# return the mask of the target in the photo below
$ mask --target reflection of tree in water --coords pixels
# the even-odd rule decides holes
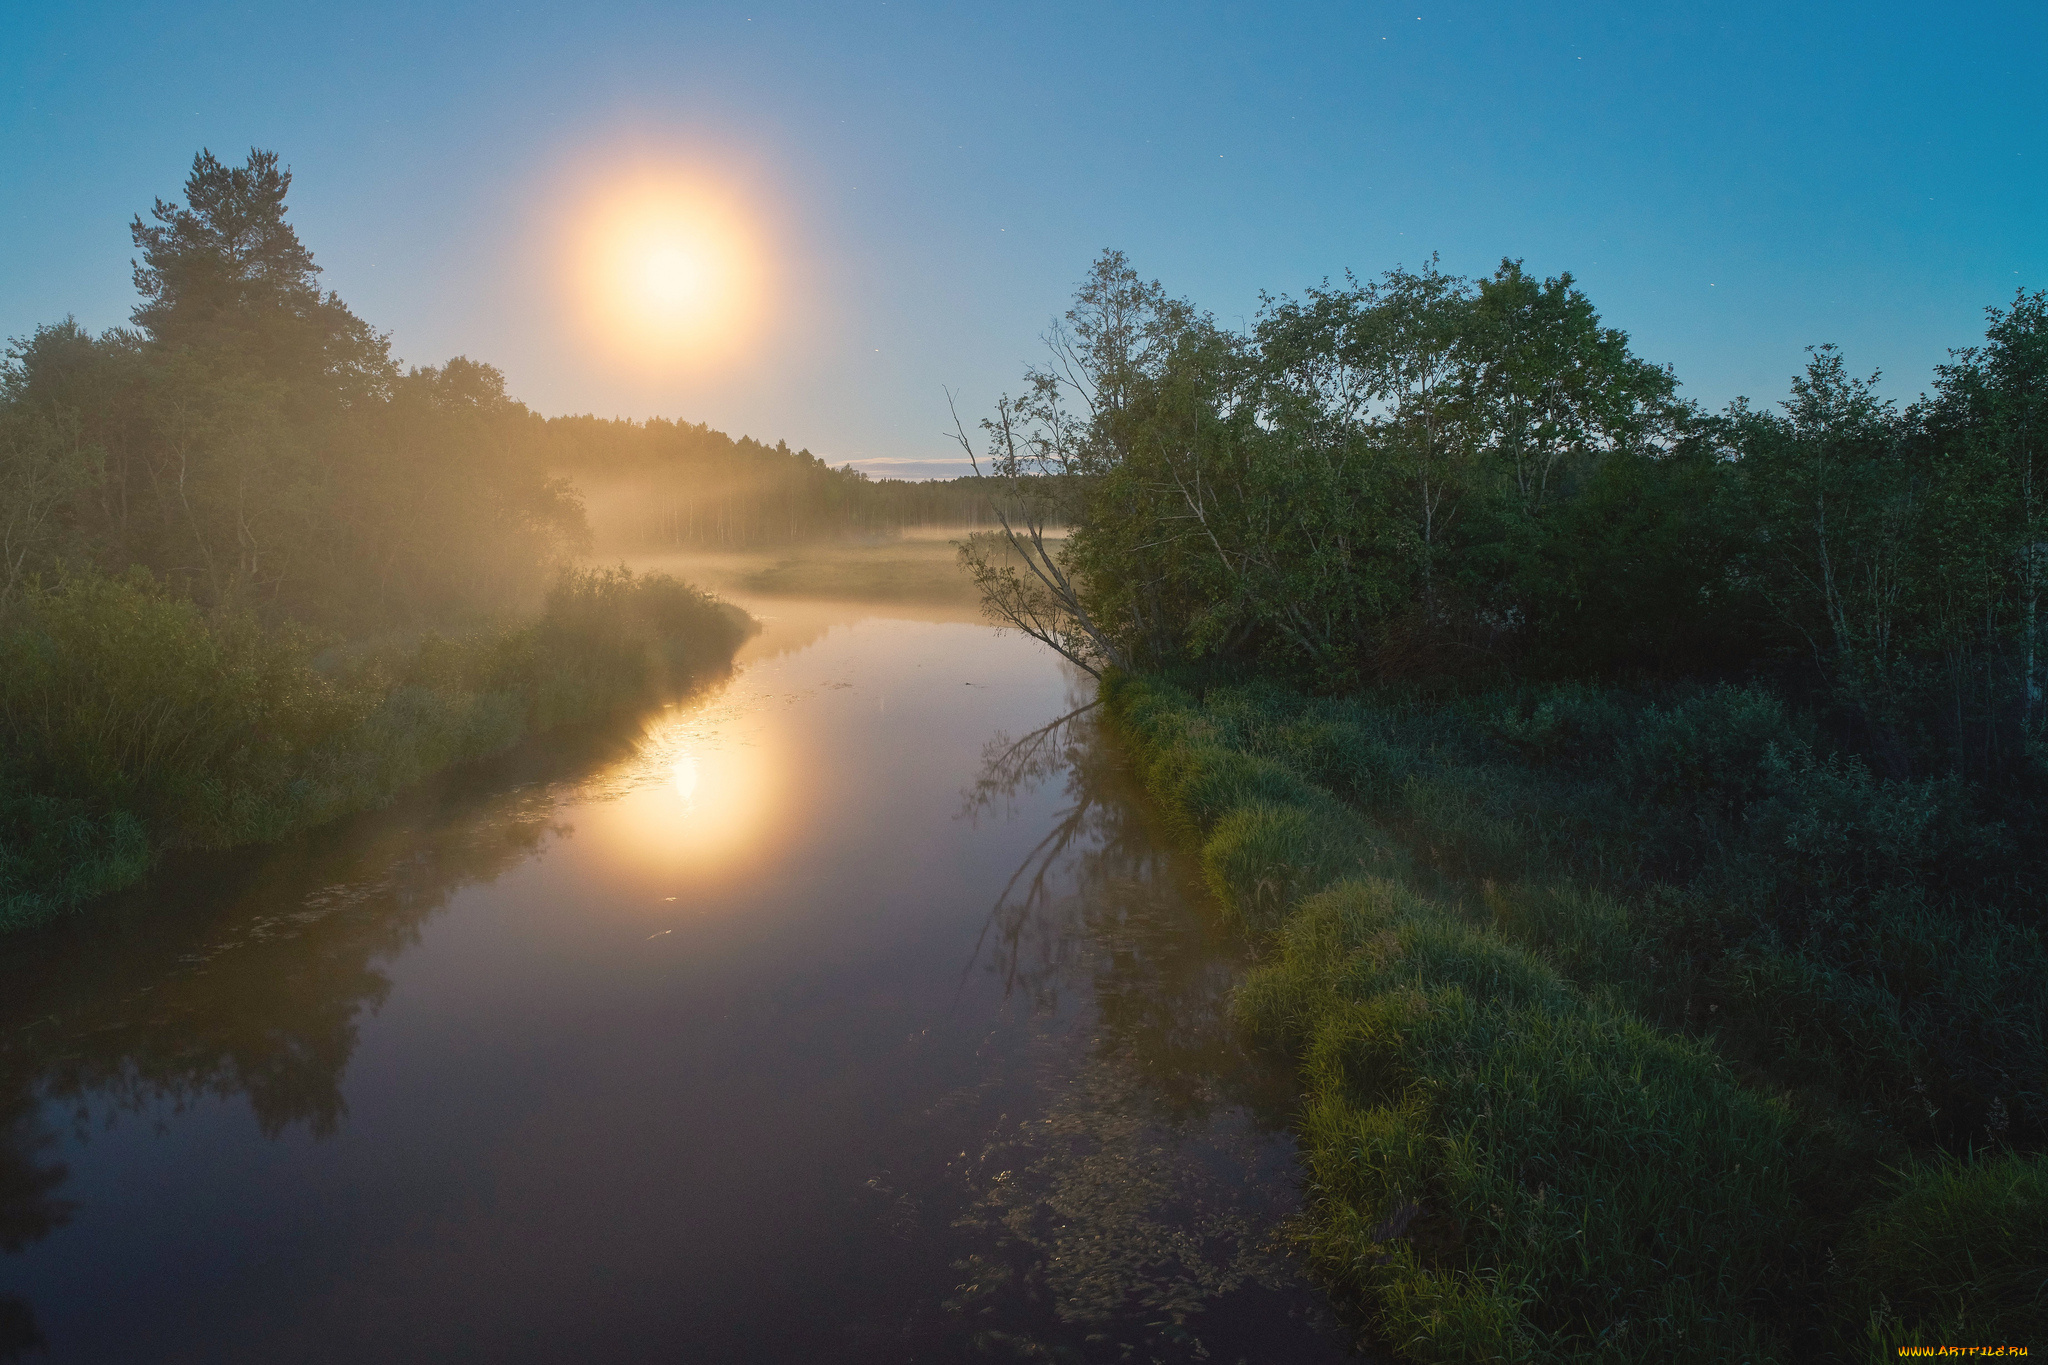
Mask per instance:
[[[172,1114],[201,1099],[245,1096],[264,1134],[274,1137],[300,1122],[322,1137],[334,1131],[345,1113],[341,1085],[364,1011],[376,1011],[391,988],[382,966],[416,941],[424,922],[460,887],[493,878],[534,854],[553,828],[556,789],[532,784],[482,801],[462,793],[504,778],[509,760],[415,798],[401,810],[360,819],[263,854],[192,859],[89,915],[11,939],[0,963],[0,1252],[16,1253],[65,1223],[76,1210],[59,1196],[68,1171],[50,1156],[53,1117],[67,1114],[80,1141],[125,1115]],[[41,1343],[29,1306],[0,1294],[0,1361],[11,1360]]]
[[[928,1118],[964,1136],[951,1163],[890,1196],[908,1257],[937,1257],[930,1278],[893,1263],[876,1267],[889,1281],[956,1286],[908,1326],[908,1336],[948,1356],[964,1334],[1002,1354],[1083,1360],[1135,1358],[1316,1358],[1278,1344],[1300,1336],[1287,1319],[1312,1301],[1271,1241],[1292,1205],[1291,1150],[1280,1124],[1292,1099],[1285,1074],[1239,1049],[1226,1017],[1233,951],[1189,898],[1094,720],[1086,712],[993,750],[967,805],[978,818],[1049,781],[1065,794],[1054,826],[994,907],[975,962],[1030,1012],[1028,1045]],[[496,877],[534,854],[552,829],[559,789],[534,781],[562,774],[561,758],[526,786],[492,796],[429,797],[262,855],[190,861],[93,915],[10,941],[0,964],[0,1251],[20,1251],[73,1216],[54,1149],[67,1116],[81,1137],[121,1115],[157,1115],[209,1098],[246,1097],[264,1132],[332,1132],[345,1117],[341,1082],[363,1019],[391,990],[385,969],[457,889]],[[27,1304],[0,1294],[0,1362],[33,1350],[39,1341]],[[892,1322],[877,1359],[907,1359],[905,1323]],[[502,764],[466,782],[473,793],[508,781]],[[1239,1326],[1251,1333],[1247,1352],[1228,1350]]]
[[[43,1160],[43,1153],[55,1140],[41,1122],[31,1097],[9,1093],[0,1099],[0,1253],[14,1253],[45,1236],[68,1220],[73,1207],[55,1194],[69,1173],[61,1163]],[[14,1360],[45,1345],[28,1304],[17,1296],[0,1292],[0,1362]]]
[[[1071,860],[1093,847],[1110,848],[1121,811],[1103,800],[1103,775],[1094,768],[1109,761],[1107,746],[1090,742],[1093,730],[1086,719],[1092,703],[1016,740],[1000,734],[986,746],[976,783],[964,795],[963,816],[977,822],[994,814],[1013,814],[1018,792],[1063,777],[1066,804],[1002,889],[966,970],[970,974],[988,952],[1002,973],[1005,997],[1024,991],[1041,1007],[1057,1007],[1057,986],[1080,942],[1072,935],[1058,931],[1056,907],[1064,900],[1064,875]]]
[[[964,812],[975,820],[1013,808],[1019,794],[1057,780],[1064,796],[1051,828],[1020,865],[994,906],[972,962],[1002,981],[1006,998],[1030,1004],[1033,1040],[1014,1065],[1026,1069],[1040,1100],[1026,1116],[986,1114],[1015,1093],[1016,1078],[993,1075],[943,1106],[978,1114],[978,1143],[951,1162],[953,1228],[971,1248],[952,1262],[960,1283],[946,1305],[956,1334],[963,1323],[984,1348],[1025,1358],[1199,1360],[1247,1341],[1255,1353],[1344,1354],[1280,1244],[1296,1200],[1293,1148],[1283,1126],[1294,1095],[1286,1066],[1246,1052],[1229,1018],[1228,1001],[1241,958],[1163,847],[1118,753],[1085,707],[1021,739],[992,742]]]
[[[1014,872],[992,908],[967,972],[979,966],[1002,979],[1005,997],[1022,997],[1043,1013],[1058,1014],[1071,999],[1091,1006],[1101,1025],[1096,1046],[1142,1059],[1152,1100],[1164,1115],[1197,1119],[1217,1104],[1248,1106],[1280,1127],[1292,1102],[1292,1089],[1281,1073],[1246,1056],[1229,1018],[1229,998],[1239,973],[1241,948],[1204,904],[1206,894],[1170,851],[1171,835],[1154,821],[1115,744],[1104,734],[1088,706],[1016,741],[1001,735],[987,746],[978,780],[964,795],[963,815],[976,820],[1013,809],[1017,794],[1058,778],[1065,798],[1048,831]]]

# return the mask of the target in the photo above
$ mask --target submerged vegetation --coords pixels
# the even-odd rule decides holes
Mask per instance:
[[[163,848],[263,841],[375,804],[434,770],[499,749],[528,733],[631,705],[727,664],[746,627],[742,614],[671,578],[575,567],[590,539],[579,494],[528,433],[547,424],[507,397],[497,371],[467,359],[400,373],[382,337],[317,284],[318,268],[284,216],[290,176],[270,153],[253,151],[244,167],[197,157],[181,204],[157,202],[150,223],[135,220],[137,325],[92,337],[68,320],[11,346],[0,382],[0,928],[30,923],[138,878]]]
[[[1640,361],[1567,276],[1540,280],[1512,261],[1478,282],[1423,269],[1272,300],[1244,334],[1225,332],[1108,253],[1095,265],[1022,398],[1002,401],[976,450],[1003,526],[962,546],[989,613],[1094,671],[1150,789],[1198,842],[1211,885],[1266,958],[1236,1000],[1241,1020],[1299,1061],[1314,1256],[1387,1344],[1416,1359],[1784,1359],[1962,1340],[2025,1343],[2048,1332],[2048,1039],[2043,672],[2041,469],[2048,418],[2048,295],[2021,293],[1902,411],[1822,346],[1779,410],[1685,404],[1671,371]]]

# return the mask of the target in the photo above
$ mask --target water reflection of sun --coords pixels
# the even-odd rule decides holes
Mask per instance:
[[[578,817],[578,828],[600,845],[604,857],[637,874],[702,884],[718,882],[739,874],[764,849],[785,791],[781,747],[770,735],[736,725],[731,715],[710,720],[699,710],[685,705],[660,714],[650,722],[636,754],[612,775],[611,789],[618,794]]]

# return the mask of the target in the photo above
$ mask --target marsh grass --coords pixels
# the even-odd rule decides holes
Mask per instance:
[[[1859,1211],[1838,1271],[1862,1286],[1876,1302],[1868,1311],[1867,1336],[1887,1356],[1898,1346],[1967,1342],[2037,1344],[2048,1315],[2048,1217],[2048,1159],[2004,1154],[1970,1162],[1947,1156],[1914,1163],[1896,1173],[1890,1197]]]
[[[1311,699],[1268,686],[1212,692],[1202,710],[1248,754],[1282,760],[1336,794],[1396,839],[1427,883],[1447,897],[1485,903],[1498,930],[1537,946],[1582,988],[1607,990],[1669,1028],[1716,1033],[1725,1052],[1839,1108],[1873,1112],[1873,1142],[1955,1148],[2002,1139],[2038,1146],[2048,1134],[2048,954],[2037,904],[2048,882],[2041,846],[2014,833],[2039,819],[2023,806],[1998,807],[1954,777],[1885,778],[1824,748],[1813,726],[1759,688],[1691,688],[1659,699],[1574,685],[1423,703],[1396,695]]]
[[[264,630],[248,617],[208,615],[141,574],[118,578],[87,574],[31,588],[0,617],[0,735],[0,929],[32,923],[138,879],[161,850],[178,846],[219,848],[266,841],[381,803],[436,770],[502,750],[530,733],[588,720],[650,699],[726,664],[749,626],[743,614],[672,578],[603,570],[563,575],[533,622],[451,638],[431,634],[407,644],[315,654],[312,641],[291,629]]]
[[[1589,689],[1444,704],[1303,698],[1267,684],[1190,695],[1159,681],[1113,676],[1104,691],[1149,788],[1191,834],[1222,903],[1269,943],[1268,961],[1240,990],[1241,1017],[1299,1056],[1307,1097],[1301,1125],[1314,1198],[1310,1245],[1323,1269],[1366,1305],[1378,1335],[1416,1359],[1760,1360],[1813,1351],[1853,1356],[1883,1341],[1996,1319],[2023,1341],[2042,1324],[2013,1285],[1969,1259],[1971,1244],[2012,1248],[2000,1266],[2041,1268],[2023,1228],[2048,1225],[2039,1178],[1981,1162],[1915,1178],[1939,1194],[1952,1235],[1910,1238],[1911,1212],[1883,1166],[1948,1141],[2035,1142],[2042,985],[2039,937],[1993,891],[1980,841],[2004,837],[1951,783],[1885,783],[1828,756],[1772,698],[1729,688],[1655,704]],[[1912,1284],[1951,1286],[1946,1298],[1906,1292]]]

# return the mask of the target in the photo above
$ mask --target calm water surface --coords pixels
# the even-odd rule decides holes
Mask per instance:
[[[625,728],[539,742],[368,816],[274,850],[175,863],[133,896],[0,949],[0,1357],[56,1361],[562,1361],[1335,1360],[1344,1339],[1281,1246],[1298,1199],[1284,1070],[1239,1048],[1224,1014],[1241,963],[1087,714],[1053,725],[1090,694],[1049,654],[952,613],[761,601],[766,623],[729,678]]]

